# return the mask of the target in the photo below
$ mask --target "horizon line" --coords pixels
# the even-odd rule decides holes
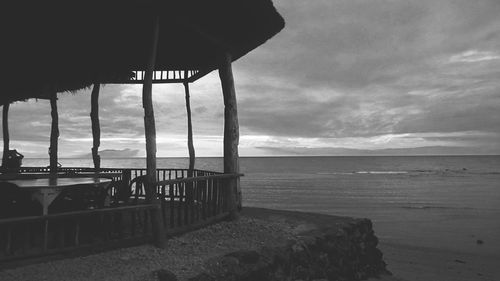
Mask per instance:
[[[500,154],[409,154],[407,155],[287,155],[253,156],[239,156],[239,158],[282,158],[305,157],[425,157],[448,156],[452,157],[455,156],[500,156]],[[101,157],[101,159],[146,159],[146,156],[133,156],[131,157]],[[92,158],[86,157],[58,157],[58,159],[87,159],[92,160]],[[156,159],[169,158],[189,158],[189,156],[160,156]],[[198,156],[194,158],[223,158],[223,156]],[[47,157],[24,157],[24,159],[50,159]]]

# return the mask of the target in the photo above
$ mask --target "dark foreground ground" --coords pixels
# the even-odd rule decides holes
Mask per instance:
[[[169,239],[167,249],[158,249],[149,245],[116,250],[82,257],[70,258],[43,263],[33,264],[0,271],[0,280],[117,280],[121,281],[132,280],[157,280],[156,272],[161,269],[168,269],[177,275],[180,280],[185,280],[206,270],[208,263],[219,257],[238,250],[256,249],[279,244],[302,233],[310,232],[328,225],[342,224],[354,219],[326,215],[255,208],[244,208],[240,220],[233,222],[224,222]],[[427,280],[431,281],[464,280],[499,280],[499,260],[487,259],[428,249],[391,244],[380,241],[379,247],[383,253],[383,257],[393,275],[383,275],[378,279],[371,280],[398,281]]]

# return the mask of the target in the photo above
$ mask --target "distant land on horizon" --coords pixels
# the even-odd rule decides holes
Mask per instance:
[[[470,148],[456,147],[443,147],[437,146],[435,147],[399,148],[372,150],[365,150],[341,148],[319,148],[315,149],[307,148],[297,150],[277,149],[267,155],[240,155],[241,158],[274,157],[348,157],[377,156],[456,156],[499,156],[500,154],[485,150],[478,149],[472,150]],[[101,158],[113,159],[136,158],[146,158],[140,154],[140,150],[125,149],[123,150],[103,150],[99,152]],[[70,156],[60,156],[61,159],[91,159],[93,155],[89,154]],[[222,155],[201,155],[196,158],[217,158],[222,157]],[[188,158],[187,152],[185,156],[156,156],[159,158]],[[25,157],[29,159],[44,159],[49,157]]]

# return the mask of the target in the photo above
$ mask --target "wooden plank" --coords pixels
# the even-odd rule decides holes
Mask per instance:
[[[102,242],[98,242],[87,245],[68,247],[61,249],[48,249],[46,253],[35,252],[23,255],[9,256],[5,257],[5,256],[0,257],[0,270],[17,267],[32,263],[39,263],[59,259],[67,259],[67,258],[93,254],[114,249],[122,248],[150,243],[152,240],[152,236],[148,235],[143,235],[145,236],[129,238],[121,240],[113,240]]]
[[[174,184],[169,184],[169,192],[170,202],[169,200],[170,206],[170,226],[171,228],[175,227],[175,225],[174,218],[175,220],[174,213],[175,209],[174,202],[174,195],[175,197],[174,188]]]
[[[213,212],[212,206],[213,194],[213,179],[210,179],[207,183],[207,215],[208,217],[212,216]]]
[[[54,219],[61,219],[63,218],[74,219],[95,214],[114,212],[124,212],[130,210],[144,210],[149,209],[149,210],[157,208],[157,206],[152,204],[142,204],[140,205],[127,206],[112,208],[108,208],[88,210],[77,211],[46,215],[42,216],[20,217],[14,218],[0,219],[0,225],[7,224],[19,224],[38,221],[38,222],[42,222],[47,219],[51,220]]]
[[[150,215],[150,211],[148,210],[145,210],[143,211],[144,215],[143,227],[144,227],[143,233],[145,234],[149,233],[149,226],[148,221],[150,216],[148,215]],[[153,212],[153,211],[151,212],[152,214]],[[154,233],[153,234],[154,236]]]
[[[190,193],[190,197],[189,202],[191,218],[190,223],[194,223],[196,216],[196,193],[196,186],[197,182],[192,182],[189,187]]]
[[[188,178],[180,178],[169,180],[164,181],[160,181],[156,183],[157,185],[170,184],[174,184],[183,182],[187,182],[200,181],[211,179],[234,179],[245,175],[240,173],[238,174],[218,174],[203,176]]]
[[[222,210],[222,198],[224,193],[222,189],[222,182],[223,181],[219,180],[217,182],[217,201],[216,206],[217,210],[216,213],[220,213]]]
[[[65,228],[65,222],[61,223],[60,222],[57,226],[57,229],[55,230],[56,234],[56,240],[57,248],[64,248],[65,246],[65,233],[66,235]],[[29,229],[26,233],[30,233]]]
[[[131,224],[131,235],[132,237],[136,236],[136,227],[137,229],[136,220],[136,211],[134,210],[130,210]]]
[[[239,155],[238,151],[239,137],[239,129],[237,108],[236,95],[232,70],[232,57],[228,52],[220,56],[219,67],[219,75],[221,82],[224,101],[224,173],[239,173]],[[239,194],[241,194],[239,183],[239,178],[235,178],[235,179],[228,181],[228,187],[223,191],[227,194],[228,210],[230,214],[230,219],[237,219],[239,215],[238,212],[238,206],[241,206],[241,202]]]
[[[92,127],[93,142],[93,146],[91,150],[93,159],[94,167],[96,169],[96,173],[100,170],[100,157],[98,153],[99,148],[100,144],[100,133],[99,110],[99,96],[100,84],[95,82],[91,95],[91,110],[90,114]]]
[[[213,182],[213,186],[212,191],[213,192],[212,199],[212,214],[214,217],[217,213],[217,206],[218,188],[218,180],[214,180]]]
[[[8,153],[10,149],[10,139],[9,134],[8,119],[8,115],[10,104],[8,103],[3,105],[2,119],[3,139],[3,144],[4,144],[3,148],[2,167],[6,169],[6,164],[8,157]]]
[[[204,221],[207,217],[206,203],[207,201],[207,181],[209,180],[202,180],[204,181],[200,181],[201,196],[202,212],[202,218]]]
[[[167,194],[166,193],[166,187],[165,185],[161,185],[161,196],[160,194],[161,202],[162,213],[163,223],[164,227],[167,227],[168,223],[167,222],[167,213],[168,213],[166,201]]]
[[[53,176],[57,173],[58,165],[58,139],[59,135],[58,122],[57,97],[57,94],[58,93],[54,92],[50,100],[51,110],[51,115],[52,121],[51,128],[50,145],[49,149],[50,163],[50,172]]]
[[[184,187],[184,203],[183,201],[184,209],[184,224],[187,225],[189,224],[189,206],[190,202],[189,193],[190,193],[188,185],[192,183],[187,183],[183,185]]]
[[[178,187],[178,201],[176,211],[177,211],[178,219],[178,226],[180,226],[183,224],[182,215],[183,194],[184,190],[183,184],[182,182],[177,185]]]
[[[49,233],[48,231],[49,223],[48,219],[46,219],[44,220],[43,233],[43,238],[42,251],[43,253],[47,252],[48,248],[48,239]]]
[[[77,219],[75,223],[74,238],[74,246],[78,247],[80,244],[80,219]]]
[[[200,220],[202,216],[201,214],[202,208],[202,190],[201,188],[202,182],[196,182],[195,188],[196,192],[196,209],[197,211],[196,216],[196,220]]]

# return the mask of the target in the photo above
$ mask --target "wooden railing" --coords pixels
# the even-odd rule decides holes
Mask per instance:
[[[164,226],[168,234],[173,234],[185,232],[187,230],[205,225],[221,219],[228,215],[227,202],[227,181],[235,179],[241,176],[240,174],[219,174],[214,175],[168,180],[157,182],[157,193],[161,203],[161,208]]]
[[[138,205],[130,206],[73,212],[30,217],[0,219],[0,261],[13,260],[32,257],[60,254],[81,250],[91,250],[141,244],[150,242],[152,238],[151,212],[158,208],[154,205]]]
[[[110,174],[114,175],[118,173],[123,174],[126,178],[126,173],[130,175],[130,180],[136,177],[141,176],[146,174],[146,168],[99,168],[99,174],[103,175]],[[188,175],[188,169],[157,169],[157,181],[161,181],[182,178],[186,178]],[[81,167],[62,167],[58,169],[58,173],[69,174],[87,173],[91,173],[95,172],[95,168]],[[20,167],[20,174],[27,173],[50,173],[50,167]],[[218,175],[223,173],[213,171],[194,169],[193,172],[193,177],[196,177],[212,175]],[[114,180],[120,180],[124,178],[123,176],[119,177],[115,175]]]
[[[99,209],[53,214],[43,216],[23,217],[0,219],[0,261],[14,261],[20,259],[66,253],[81,249],[100,250],[114,248],[122,246],[147,243],[153,241],[151,211],[160,214],[167,235],[180,234],[224,219],[229,213],[227,201],[227,182],[239,178],[241,174],[226,174],[203,170],[193,170],[193,177],[188,177],[188,169],[157,169],[156,196],[160,204],[149,204],[145,199],[144,175],[147,169],[128,169],[104,168],[99,170],[100,175],[111,175],[115,183],[110,195],[114,197],[118,194],[114,187],[127,186],[133,193],[126,203]],[[79,175],[96,172],[93,168],[67,167],[59,168],[58,172],[67,175]],[[32,173],[46,174],[50,169],[43,167],[22,167],[20,175]]]

